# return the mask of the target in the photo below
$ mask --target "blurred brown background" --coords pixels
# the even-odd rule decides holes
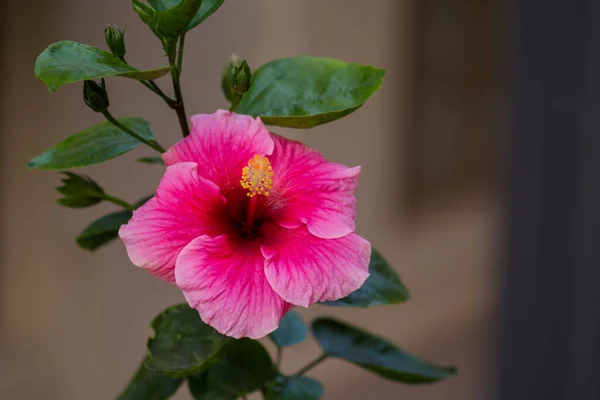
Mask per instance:
[[[225,105],[219,86],[222,66],[232,52],[246,58],[254,68],[274,58],[296,55],[321,55],[388,69],[382,90],[360,110],[344,119],[309,131],[277,130],[317,148],[333,161],[364,167],[358,194],[358,232],[371,240],[395,266],[414,297],[407,304],[363,310],[344,310],[317,306],[300,312],[308,320],[316,314],[336,315],[393,340],[403,348],[441,364],[458,365],[459,377],[431,386],[406,386],[390,382],[341,361],[328,361],[310,373],[325,383],[326,399],[487,400],[493,384],[497,322],[496,302],[500,201],[494,163],[501,146],[494,143],[495,132],[503,128],[498,75],[501,47],[497,33],[498,0],[427,1],[409,0],[227,0],[213,16],[187,36],[183,81],[187,113],[209,113]],[[3,0],[1,15],[0,102],[0,399],[108,400],[121,391],[143,355],[149,320],[162,309],[183,299],[179,291],[131,265],[119,241],[93,255],[79,249],[73,239],[91,220],[113,208],[107,205],[75,211],[54,205],[59,174],[26,170],[25,162],[65,137],[101,120],[83,104],[80,84],[65,86],[52,95],[33,75],[34,59],[48,44],[67,38],[105,48],[103,30],[107,23],[127,26],[128,61],[139,68],[163,66],[167,62],[156,39],[138,19],[128,0],[69,0],[20,2]],[[166,147],[180,138],[175,114],[137,82],[115,77],[107,81],[115,116],[142,116],[150,120],[160,142]],[[133,201],[153,191],[161,175],[161,168],[132,162],[150,151],[140,148],[128,155],[85,171],[111,192]],[[320,354],[312,340],[285,352],[284,371],[292,372]],[[189,399],[186,388],[176,398]],[[167,78],[158,83],[171,91]]]

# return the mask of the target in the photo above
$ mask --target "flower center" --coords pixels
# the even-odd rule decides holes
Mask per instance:
[[[272,187],[273,183],[273,173],[271,165],[269,161],[266,157],[257,154],[249,160],[248,165],[242,169],[242,175],[240,183],[243,188],[248,190],[247,196],[252,197],[259,195],[269,196],[269,191]]]
[[[255,229],[255,220],[258,195],[269,196],[273,183],[273,174],[272,167],[269,161],[266,157],[256,154],[249,160],[248,165],[243,168],[240,183],[243,188],[248,190],[247,195],[250,199],[246,208],[245,222],[243,228],[244,233],[252,233]]]

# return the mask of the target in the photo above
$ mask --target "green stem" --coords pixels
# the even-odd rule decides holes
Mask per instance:
[[[242,96],[240,95],[236,95],[233,99],[231,106],[230,105],[229,111],[234,112],[237,110],[238,105],[240,102]]]
[[[155,82],[154,80],[143,80],[139,82],[141,83],[146,87],[156,94],[160,96],[169,106],[169,107],[174,108],[176,101],[165,94]],[[124,57],[121,57],[121,59],[124,63],[128,64]]]
[[[278,346],[277,345],[276,354],[276,360],[275,364],[277,369],[279,369],[281,365],[283,353],[283,348]]]
[[[171,69],[171,73],[176,100],[176,103],[174,107],[178,117],[183,136],[186,137],[189,135],[189,128],[182,95],[179,77],[181,70],[181,66],[183,55],[183,46],[184,38],[182,37],[179,44],[179,51],[177,65],[176,64],[175,55],[169,55],[169,62]]]
[[[153,80],[148,80],[150,81],[139,81],[154,93],[161,97],[166,103],[170,108],[174,108],[177,103],[177,101],[167,96]]]
[[[185,34],[183,34],[179,42],[178,54],[177,67],[178,76],[180,76],[182,72],[182,67],[184,50],[185,36]]]
[[[111,202],[124,208],[132,211],[136,209],[135,206],[132,205],[120,198],[106,194],[105,195],[104,200]]]
[[[112,116],[107,109],[103,114],[107,120],[117,127],[136,139],[163,154],[166,150],[158,143],[154,140],[149,140],[144,138],[121,123],[116,119]]]
[[[308,371],[316,366],[325,360],[328,356],[327,354],[322,354],[321,356],[308,364],[304,367],[299,370],[296,374],[296,376],[300,376],[304,374]]]

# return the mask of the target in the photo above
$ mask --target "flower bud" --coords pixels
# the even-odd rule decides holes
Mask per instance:
[[[226,99],[230,102],[233,102],[236,97],[238,97],[233,87],[233,79],[234,75],[241,65],[242,61],[238,56],[234,54],[230,57],[223,70],[221,86]]]
[[[124,42],[124,36],[126,28],[121,31],[118,27],[112,25],[108,25],[105,30],[105,36],[106,42],[112,53],[116,58],[122,59],[126,53],[125,43]]]
[[[92,80],[88,80],[84,81],[83,92],[84,101],[90,108],[96,112],[100,112],[102,113],[106,111],[110,105],[104,79],[103,78],[100,84]]]
[[[250,85],[251,81],[251,70],[246,60],[243,60],[240,65],[235,72],[233,76],[233,88],[236,93],[241,94],[245,93],[248,89]]]

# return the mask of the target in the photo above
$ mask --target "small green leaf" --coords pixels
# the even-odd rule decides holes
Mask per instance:
[[[333,59],[313,57],[297,57],[276,60],[264,65],[254,72],[250,88],[243,96],[237,108],[238,113],[261,117],[265,124],[296,128],[309,128],[338,119],[354,111],[365,103],[379,88],[386,70],[349,63]]]
[[[321,318],[314,321],[312,325],[312,332],[326,354],[346,360],[388,379],[411,384],[435,382],[455,375],[457,369],[450,367],[442,367],[432,364],[407,353],[381,338],[370,334],[357,328],[332,319]]]
[[[138,159],[137,161],[140,162],[150,164],[159,164],[164,166],[165,164],[162,158],[163,157],[158,156],[156,157],[143,157]]]
[[[118,237],[118,231],[121,225],[126,224],[132,216],[132,211],[124,211],[114,212],[106,215],[91,223],[76,239],[80,247],[87,250],[93,251],[102,246],[107,244]]]
[[[180,0],[176,2],[172,1],[149,1],[150,6],[138,0],[133,0],[133,7],[145,24],[149,26],[158,37],[174,39],[178,38],[181,34],[185,33],[199,11],[203,1],[201,0]]]
[[[166,400],[176,393],[178,389],[183,382],[183,379],[170,377],[144,368],[145,360],[142,363],[126,388],[116,400]]]
[[[108,122],[104,122],[86,129],[67,138],[28,163],[29,168],[49,170],[60,170],[87,166],[102,163],[125,153],[137,147],[141,142]],[[118,118],[119,122],[136,132],[149,141],[155,138],[148,122],[139,118]]]
[[[152,321],[151,326],[155,332],[155,337],[148,340],[148,347],[149,357],[146,363],[146,367],[151,370],[182,377],[198,374],[219,359],[218,355],[222,347],[231,340],[200,320],[197,310],[191,308],[186,304],[180,304],[169,308],[160,314]]]
[[[78,208],[86,208],[100,203],[105,197],[105,191],[92,179],[85,175],[80,175],[70,172],[62,172],[67,177],[62,179],[63,185],[57,188],[57,191],[64,196],[56,201],[65,207]]]
[[[319,381],[305,376],[290,376],[288,377],[279,375],[273,385],[270,386],[267,391],[265,396],[266,400],[320,400],[323,396],[323,386]]]
[[[369,267],[369,276],[363,286],[348,296],[339,300],[322,302],[321,304],[330,306],[351,307],[370,307],[378,305],[393,304],[404,302],[410,298],[410,294],[408,290],[403,284],[391,265],[387,262],[377,250],[373,249],[371,256]]]
[[[289,311],[280,321],[278,329],[269,335],[270,339],[279,347],[291,346],[300,343],[306,339],[307,333],[307,328],[299,314],[294,311]]]
[[[186,31],[188,31],[199,25],[201,23],[216,11],[222,4],[225,0],[203,0],[200,8],[194,17],[187,26]],[[181,0],[148,0],[151,6],[157,11],[164,11],[174,7],[180,4]]]
[[[196,399],[207,399],[232,400],[253,392],[261,388],[268,381],[275,377],[274,366],[266,349],[257,341],[245,338],[232,341],[223,349],[219,361],[208,369],[203,375],[189,379],[190,391]]]
[[[52,44],[38,56],[35,66],[35,75],[46,84],[52,93],[64,84],[113,76],[121,76],[138,80],[151,80],[156,79],[170,72],[170,68],[164,68],[146,71],[140,71],[130,66],[108,52],[95,47],[72,41],[61,41]]]

